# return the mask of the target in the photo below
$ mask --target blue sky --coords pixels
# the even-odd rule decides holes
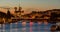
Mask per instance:
[[[7,6],[8,7],[9,6],[9,7],[15,7],[15,6],[18,6],[19,4],[20,3],[20,5],[23,9],[29,9],[29,8],[37,9],[38,8],[42,10],[47,10],[47,9],[55,9],[55,8],[60,9],[60,0],[0,0],[0,6]],[[19,2],[20,1],[20,2]]]

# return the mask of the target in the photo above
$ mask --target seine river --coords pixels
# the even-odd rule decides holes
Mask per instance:
[[[32,23],[25,23],[23,24],[20,22],[16,23],[7,24],[3,24],[1,25],[0,23],[0,32],[51,32],[50,29],[50,28],[53,24],[48,23],[47,25],[43,23],[39,23],[41,24],[30,22]]]

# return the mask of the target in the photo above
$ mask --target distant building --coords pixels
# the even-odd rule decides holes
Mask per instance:
[[[59,14],[59,15],[57,15],[57,18],[56,21],[59,21],[60,20],[60,16],[59,15],[60,15],[60,9],[52,9],[52,10],[40,11],[40,12],[32,11],[30,14],[25,14],[25,15],[22,15],[23,18],[32,18],[32,19],[35,19],[36,18],[36,19],[42,19],[42,21],[48,21],[48,22],[50,21],[51,22],[50,18],[51,18],[52,15],[51,13],[56,13],[56,14]],[[54,15],[54,14],[53,14]],[[59,16],[59,17],[58,16]],[[52,22],[53,22],[53,21]]]
[[[15,16],[17,17],[21,17],[21,13],[24,13],[24,10],[23,12],[21,7],[20,6],[17,10],[17,7],[13,8],[15,9]]]
[[[3,23],[6,19],[6,15],[7,17],[6,13],[0,12],[0,23]]]
[[[3,23],[9,22],[11,19],[11,17],[15,17],[11,14],[9,12],[8,14],[3,12],[0,12],[0,24]]]

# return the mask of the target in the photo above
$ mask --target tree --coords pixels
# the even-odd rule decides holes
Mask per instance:
[[[11,18],[11,15],[9,9],[7,12],[7,18]]]

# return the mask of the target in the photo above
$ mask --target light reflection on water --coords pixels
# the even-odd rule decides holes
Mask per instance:
[[[32,24],[32,26],[30,25],[30,23],[24,23],[27,25],[23,26],[22,23],[18,22],[18,24],[15,23],[12,23],[12,24],[5,24],[5,26],[2,26],[0,27],[0,32],[3,31],[3,32],[50,32],[50,28],[52,24],[48,23],[48,25],[45,25],[44,23],[41,23],[42,24],[34,23]],[[3,27],[5,27],[4,29]],[[4,30],[4,31],[3,30]]]

